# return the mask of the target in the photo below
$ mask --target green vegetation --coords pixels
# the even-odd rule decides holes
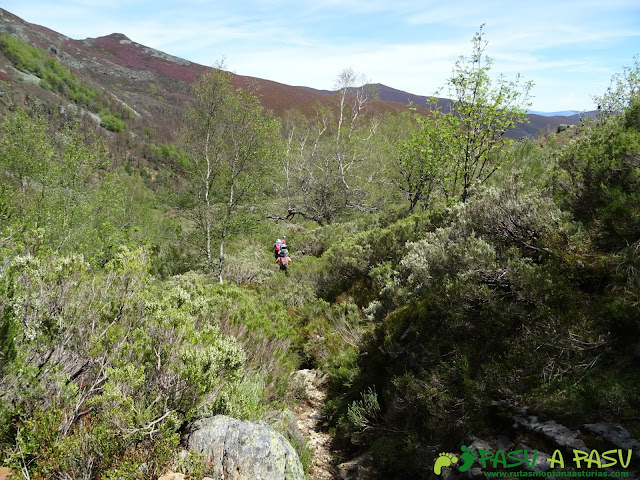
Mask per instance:
[[[121,118],[121,114],[117,114],[113,115],[107,110],[102,110],[100,114],[101,126],[113,132],[119,132],[125,129],[125,123]]]
[[[63,94],[78,104],[91,109],[96,106],[92,101],[100,95],[99,91],[82,86],[77,78],[54,58],[46,57],[42,51],[27,44],[6,33],[1,33],[0,38],[0,49],[13,63],[16,68],[24,72],[33,74],[41,79],[40,86],[47,89]]]
[[[22,71],[32,73],[42,78],[44,74],[44,67],[45,55],[41,50],[34,48],[12,36],[3,32],[0,36],[0,47],[5,55],[14,65],[18,69]]]
[[[233,88],[231,74],[219,68],[203,75],[194,87],[196,106],[189,111],[190,123],[185,142],[189,154],[184,165],[190,187],[180,199],[180,209],[196,224],[200,234],[198,242],[205,257],[209,273],[216,271],[219,281],[223,283],[224,252],[225,240],[238,224],[243,222],[241,208],[247,202],[255,202],[264,188],[263,177],[268,174],[267,168],[277,154],[279,124],[263,111],[258,99],[251,91]],[[214,268],[214,243],[217,239],[219,248],[216,270]]]
[[[355,74],[342,72],[334,108],[318,108],[310,118],[292,111],[279,120],[263,109],[253,91],[234,87],[229,73],[214,69],[194,84],[194,103],[179,141],[171,142],[147,129],[134,143],[77,119],[61,121],[38,103],[3,104],[0,131],[0,458],[26,478],[154,478],[172,467],[198,479],[210,472],[198,457],[178,458],[181,437],[192,420],[221,412],[246,420],[267,420],[291,439],[308,469],[314,464],[309,447],[293,432],[285,410],[300,400],[288,384],[295,369],[314,366],[329,374],[326,421],[347,453],[371,452],[385,478],[427,478],[438,452],[458,448],[469,435],[492,439],[511,430],[510,410],[520,406],[571,426],[602,421],[619,424],[640,436],[638,360],[640,285],[640,111],[638,63],[624,71],[600,100],[603,116],[547,138],[508,142],[502,133],[520,118],[530,85],[500,81],[495,89],[490,82],[481,31],[474,39],[472,60],[459,62],[450,83],[458,93],[452,116],[439,111],[377,116],[369,108],[372,93],[353,88]],[[17,67],[36,74],[59,92],[72,91],[66,71],[3,34],[2,49]],[[270,246],[285,233],[293,260],[288,277],[277,272]],[[122,131],[127,110],[100,110],[105,129]]]
[[[47,56],[40,50],[29,45],[6,33],[1,33],[0,38],[0,49],[11,61],[17,69],[35,75],[41,79],[40,87],[62,94],[80,106],[84,107],[91,111],[100,113],[102,127],[114,132],[121,132],[125,126],[121,112],[112,113],[108,107],[110,103],[101,91],[83,86],[77,77],[55,59]]]
[[[358,82],[365,81],[348,68],[340,74],[336,82],[337,96],[337,107],[333,109],[317,106],[314,117],[307,119],[298,112],[289,112],[282,124],[286,141],[285,153],[274,167],[283,173],[274,178],[277,190],[282,192],[283,208],[292,215],[299,215],[323,225],[343,216],[346,212],[371,210],[369,185],[380,180],[376,176],[374,146],[379,120],[371,115],[370,105],[375,93],[364,86],[358,86]]]

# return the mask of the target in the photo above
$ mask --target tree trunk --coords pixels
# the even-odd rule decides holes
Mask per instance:
[[[223,279],[222,275],[224,260],[224,244],[227,232],[227,227],[229,224],[234,205],[234,189],[233,176],[232,181],[230,188],[229,199],[226,216],[222,229],[221,236],[220,246],[219,263],[218,272],[219,280],[220,284],[223,284]]]
[[[224,262],[224,244],[227,231],[226,230],[226,225],[225,225],[222,230],[220,245],[219,262],[218,271],[218,275],[220,284],[223,284],[223,278],[222,274]]]
[[[205,226],[205,230],[206,243],[205,247],[207,259],[207,265],[209,273],[213,275],[213,264],[211,248],[211,229],[210,210],[210,206],[211,205],[207,204],[206,213]]]
[[[212,227],[211,214],[210,183],[212,172],[212,166],[209,151],[211,132],[209,127],[206,136],[205,149],[206,171],[206,175],[204,180],[205,200],[205,230],[206,244],[205,248],[207,257],[207,262],[209,274],[213,274],[213,264],[211,248],[211,231]]]

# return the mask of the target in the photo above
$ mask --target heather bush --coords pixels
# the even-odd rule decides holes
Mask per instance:
[[[217,317],[195,313],[206,300],[175,285],[165,287],[155,286],[148,274],[148,251],[123,249],[101,270],[95,271],[80,257],[47,257],[20,256],[5,262],[1,278],[3,298],[7,299],[2,308],[2,329],[14,334],[3,341],[0,363],[3,402],[2,451],[14,467],[28,469],[33,478],[50,478],[63,471],[77,471],[79,476],[95,476],[113,469],[134,479],[160,473],[177,444],[179,430],[183,422],[201,414],[227,411],[225,404],[241,383],[246,355],[235,339],[222,333]],[[143,463],[150,470],[145,473],[137,471]]]

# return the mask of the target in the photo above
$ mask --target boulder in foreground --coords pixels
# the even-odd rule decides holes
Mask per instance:
[[[242,421],[222,415],[211,418],[200,419],[194,423],[189,440],[189,449],[203,454],[212,461],[215,474],[229,480],[305,480],[303,468],[297,454],[286,439],[269,426],[261,422],[255,423]]]

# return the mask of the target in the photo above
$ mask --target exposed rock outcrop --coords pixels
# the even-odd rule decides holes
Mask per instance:
[[[636,458],[640,458],[640,442],[631,437],[631,435],[627,430],[620,426],[601,422],[602,423],[588,424],[584,425],[584,429],[589,432],[598,435],[607,442],[618,448],[628,450],[632,450],[633,454]]]
[[[548,421],[540,421],[537,416],[529,415],[525,413],[521,413],[512,416],[518,426],[524,429],[541,435],[550,441],[555,446],[567,450],[571,450],[575,449],[588,452],[591,451],[580,438],[580,432],[571,430],[563,425],[559,424],[552,420]]]
[[[196,421],[188,440],[189,449],[203,454],[212,461],[215,474],[227,480],[305,480],[303,468],[297,454],[284,437],[262,422],[255,423],[242,421],[221,415]]]

